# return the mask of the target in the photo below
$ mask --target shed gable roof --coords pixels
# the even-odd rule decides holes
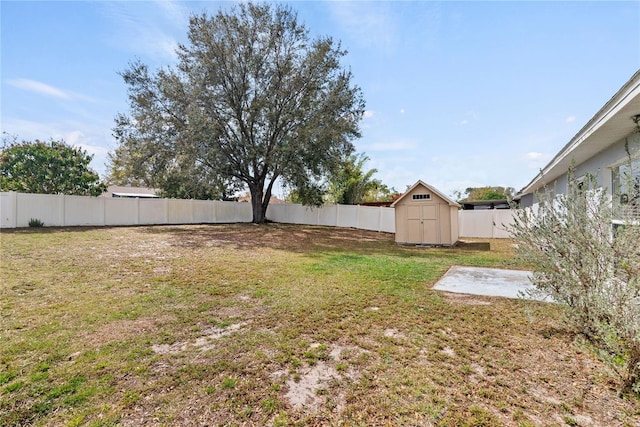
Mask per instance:
[[[444,200],[451,206],[461,207],[458,203],[452,200],[436,189],[420,180],[417,181],[417,182],[406,191],[405,191],[403,195],[396,200],[390,207],[393,207],[402,200],[418,186],[422,186],[431,192],[437,195]]]

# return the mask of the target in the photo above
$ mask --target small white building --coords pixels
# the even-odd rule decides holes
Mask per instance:
[[[453,201],[434,188],[419,180],[398,199],[391,205],[395,210],[395,240],[397,244],[418,245],[441,245],[448,246],[455,245],[459,238],[458,216],[459,204]]]

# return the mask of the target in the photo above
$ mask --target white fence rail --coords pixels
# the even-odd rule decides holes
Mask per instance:
[[[250,203],[169,199],[136,199],[34,194],[10,192],[0,192],[0,228],[27,227],[31,219],[38,219],[48,226],[88,226],[143,225],[250,222],[253,216]],[[344,205],[331,205],[314,208],[291,204],[271,204],[267,211],[267,218],[272,221],[282,223],[346,227],[391,233],[395,233],[395,212],[393,208]],[[490,238],[509,238],[507,227],[512,223],[512,211],[508,210],[459,211],[459,233],[461,237]]]

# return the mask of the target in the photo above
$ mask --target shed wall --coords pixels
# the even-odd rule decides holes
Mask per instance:
[[[457,207],[450,205],[448,201],[426,187],[420,184],[417,185],[395,204],[396,243],[412,244],[453,245],[458,241],[458,222]],[[430,199],[414,199],[413,196],[419,194],[430,194]]]

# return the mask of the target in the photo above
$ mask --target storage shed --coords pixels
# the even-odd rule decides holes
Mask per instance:
[[[460,205],[450,199],[434,188],[419,180],[391,205],[395,208],[395,240],[397,244],[418,245],[454,245],[457,241],[459,236],[458,219],[458,211]]]

